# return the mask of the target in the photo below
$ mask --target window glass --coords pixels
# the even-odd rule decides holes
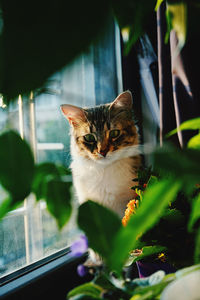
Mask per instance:
[[[69,126],[66,120],[62,115],[60,109],[60,105],[67,103],[82,106],[93,106],[100,103],[112,101],[121,90],[120,66],[119,52],[120,46],[118,30],[112,22],[105,36],[96,45],[91,45],[87,53],[81,55],[75,61],[52,76],[47,82],[44,88],[34,92],[28,97],[20,97],[8,107],[5,107],[2,98],[0,101],[0,132],[11,128],[16,130],[20,133],[21,137],[26,139],[30,144],[33,150],[35,161],[39,163],[46,161],[57,163],[69,167],[70,163],[70,145]],[[34,196],[30,195],[19,208],[7,214],[5,218],[0,222],[0,278],[31,263],[39,260],[69,246],[77,237],[80,233],[75,223],[76,211],[74,208],[72,217],[66,226],[60,231],[58,230],[55,219],[46,211],[46,204],[43,200],[36,204]],[[6,193],[0,185],[0,201],[6,198]],[[77,206],[76,199],[73,202],[75,207]]]

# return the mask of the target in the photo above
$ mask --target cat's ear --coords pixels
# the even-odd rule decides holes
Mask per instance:
[[[79,107],[73,105],[65,104],[60,106],[62,112],[65,117],[69,121],[70,125],[73,125],[74,127],[78,126],[80,122],[85,122],[86,120],[86,116],[83,109]]]
[[[132,95],[132,93],[128,90],[118,95],[116,99],[112,102],[110,108],[121,108],[130,109],[128,110],[132,109],[133,100]]]

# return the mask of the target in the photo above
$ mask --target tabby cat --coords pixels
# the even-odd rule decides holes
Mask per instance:
[[[130,91],[125,91],[118,96],[113,102],[91,108],[82,108],[67,104],[61,105],[61,109],[64,115],[68,120],[71,126],[71,150],[72,162],[71,166],[74,184],[80,204],[89,199],[97,202],[113,210],[122,218],[129,200],[134,198],[135,192],[130,188],[135,184],[133,179],[137,177],[137,172],[141,161],[139,153],[139,136],[133,119],[132,102],[132,95]]]

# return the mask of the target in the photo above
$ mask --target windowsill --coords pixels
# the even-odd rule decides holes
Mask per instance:
[[[82,256],[78,258],[71,257],[69,253],[69,249],[65,249],[56,254],[42,260],[22,269],[4,277],[0,281],[0,299],[28,299],[35,297],[35,299],[44,299],[55,294],[57,299],[66,299],[66,293],[72,288],[81,282],[87,280],[80,278],[77,274],[76,269],[79,264],[85,261],[87,253]]]

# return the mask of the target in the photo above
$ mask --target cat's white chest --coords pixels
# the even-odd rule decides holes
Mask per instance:
[[[78,197],[79,203],[83,203],[89,199],[97,202],[108,207],[113,210],[121,216],[123,216],[128,202],[131,199],[135,196],[135,192],[131,188],[135,183],[131,180],[137,176],[133,171],[133,160],[130,158],[126,158],[116,161],[111,164],[106,166],[85,160],[81,160],[77,159],[72,162],[72,168],[74,183]]]

